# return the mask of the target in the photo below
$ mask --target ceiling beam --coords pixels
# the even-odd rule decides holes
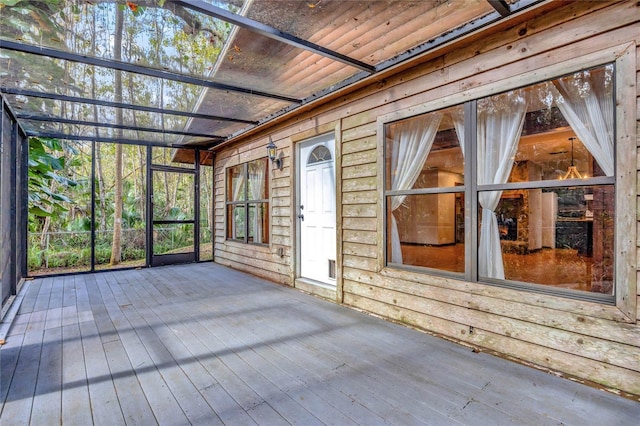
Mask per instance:
[[[292,103],[301,103],[299,99],[237,86],[233,86],[187,75],[156,69],[119,61],[77,54],[45,47],[20,43],[8,40],[0,39],[0,49],[4,49],[31,54],[107,68],[174,81],[225,91],[229,91],[249,95],[275,99]]]
[[[505,17],[512,13],[511,12],[510,7],[506,1],[502,0],[487,0],[488,3],[503,17]]]
[[[243,16],[231,12],[200,0],[176,0],[170,2],[181,6],[227,22],[267,37],[287,44],[331,59],[370,73],[375,73],[375,67],[350,57],[287,33],[283,32],[272,27]]]
[[[134,105],[125,103],[84,98],[45,92],[40,92],[22,89],[4,88],[0,88],[0,92],[7,94],[56,100],[108,107],[134,110],[148,112],[188,117],[200,119],[232,122],[246,124],[257,125],[256,121],[233,118],[181,111],[146,106]]]
[[[177,148],[192,149],[196,147],[184,144],[174,143],[165,143],[158,141],[151,141],[138,139],[118,138],[74,135],[58,132],[26,132],[29,137],[49,138],[74,141],[96,142],[107,143],[115,143],[129,145],[160,146],[159,147]]]
[[[167,134],[196,137],[201,137],[211,139],[223,140],[226,137],[215,135],[211,135],[189,132],[182,131],[166,130],[155,128],[142,127],[105,123],[101,123],[81,120],[69,119],[58,117],[41,116],[29,114],[17,114],[17,119],[28,121],[50,122],[74,125],[93,127],[100,127],[118,129],[147,132]]]

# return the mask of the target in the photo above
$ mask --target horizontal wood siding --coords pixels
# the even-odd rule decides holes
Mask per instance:
[[[268,139],[263,139],[222,151],[216,154],[215,181],[215,238],[214,261],[282,284],[290,284],[291,268],[290,248],[291,244],[291,226],[290,151],[279,142],[279,152],[283,157],[283,170],[275,170],[271,162],[268,167],[270,206],[271,213],[269,234],[270,242],[267,246],[240,243],[226,240],[225,209],[225,174],[228,167],[265,157]],[[277,251],[282,248],[282,257]]]
[[[620,45],[640,42],[640,4],[633,1],[618,2],[572,2],[558,6],[554,11],[532,15],[511,26],[506,25],[470,37],[464,46],[458,44],[435,55],[415,60],[417,65],[394,75],[389,73],[370,85],[280,123],[268,133],[283,152],[284,169],[271,172],[271,244],[269,248],[239,245],[224,242],[224,167],[264,156],[267,132],[220,150],[216,157],[216,261],[287,284],[293,279],[295,233],[293,215],[293,154],[295,136],[339,120],[341,145],[339,199],[341,210],[339,233],[342,261],[339,270],[345,304],[524,362],[559,371],[574,377],[640,396],[640,326],[611,306],[433,276],[422,273],[381,268],[382,262],[379,242],[384,239],[381,203],[377,125],[378,117],[413,108],[417,109],[426,102],[447,104],[452,96],[463,97],[467,90],[480,87],[496,92],[501,91],[501,80],[540,69],[539,79],[551,78],[542,69],[575,58],[578,51],[582,57]],[[637,231],[636,264],[640,264],[640,224]],[[636,49],[636,70],[640,70],[640,49]],[[640,97],[637,97],[635,117],[640,117]],[[635,137],[640,148],[640,122]],[[640,151],[636,151],[636,163],[640,171]],[[640,87],[640,72],[636,72],[636,87]],[[284,258],[277,254],[278,247],[284,248]],[[640,285],[636,298],[640,307]],[[640,221],[640,203],[638,199],[637,206]]]

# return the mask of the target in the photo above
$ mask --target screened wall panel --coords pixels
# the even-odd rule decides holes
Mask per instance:
[[[123,267],[145,266],[146,256],[146,147],[134,145],[121,145],[105,143],[96,143],[95,168],[95,269]]]
[[[28,267],[30,275],[87,271],[91,270],[91,170],[92,144],[88,142],[73,142],[50,139],[30,138],[29,143],[29,154],[30,176],[28,200],[29,206]]]

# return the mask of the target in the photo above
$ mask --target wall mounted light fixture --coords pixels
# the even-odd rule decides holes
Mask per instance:
[[[271,161],[274,166],[278,169],[282,169],[282,159],[278,157],[277,148],[277,147],[272,140],[270,136],[269,139],[269,143],[266,148],[267,148],[268,157]]]

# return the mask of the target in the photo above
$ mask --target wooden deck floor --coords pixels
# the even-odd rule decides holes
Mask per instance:
[[[495,425],[512,424],[636,425],[640,414],[640,403],[582,385],[400,326],[211,263],[38,279],[27,283],[21,308],[0,351],[1,369],[0,398],[2,402],[0,422],[3,426],[14,425],[165,424],[298,425],[459,424]]]

